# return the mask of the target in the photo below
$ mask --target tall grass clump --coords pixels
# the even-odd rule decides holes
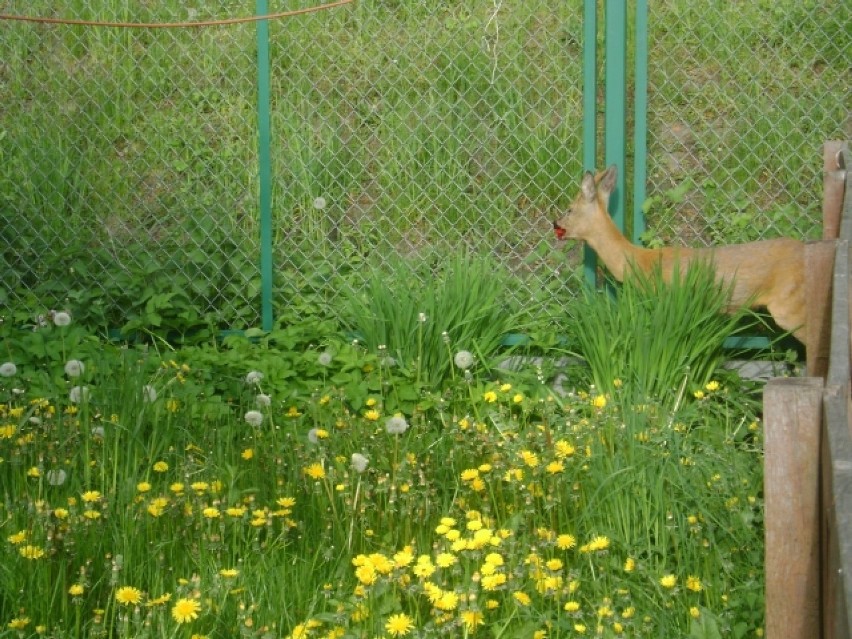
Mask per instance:
[[[723,362],[726,355],[723,349],[725,339],[746,327],[742,321],[750,314],[746,308],[727,315],[732,290],[731,286],[717,284],[711,264],[695,263],[683,272],[675,267],[670,282],[664,282],[660,267],[646,274],[636,268],[617,291],[587,289],[578,301],[570,326],[580,354],[588,364],[593,382],[604,393],[613,391],[617,385],[623,384],[638,396],[655,397],[665,403],[675,402],[687,387],[703,388]]]
[[[748,637],[762,632],[761,429],[754,405],[736,378],[715,378],[673,417],[652,397],[637,399],[623,387],[606,396],[586,386],[558,396],[533,372],[499,380],[487,366],[471,365],[435,393],[416,382],[416,372],[388,366],[364,344],[322,335],[339,327],[304,316],[266,336],[161,350],[99,344],[62,312],[26,331],[0,323],[0,637],[116,639],[230,638],[329,639],[356,637],[568,639],[574,637]]]
[[[463,254],[434,269],[419,269],[404,260],[395,260],[390,275],[378,268],[370,274],[362,290],[348,293],[344,308],[344,321],[360,340],[373,352],[384,351],[401,365],[415,370],[417,380],[435,388],[454,376],[456,368],[453,361],[458,351],[464,351],[486,362],[497,352],[506,334],[518,330],[521,314],[513,303],[510,291],[511,281],[493,260]]]

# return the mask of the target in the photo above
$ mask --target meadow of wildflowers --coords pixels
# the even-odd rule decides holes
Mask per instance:
[[[763,635],[762,434],[753,401],[735,378],[719,377],[691,391],[676,413],[650,397],[638,402],[617,383],[604,395],[579,378],[573,390],[557,393],[538,371],[484,375],[465,344],[452,344],[446,356],[463,371],[439,389],[415,384],[419,376],[354,343],[299,335],[297,325],[275,342],[232,337],[224,344],[160,351],[100,342],[62,319],[26,332],[0,326],[0,636],[72,638],[365,638],[751,637]]]

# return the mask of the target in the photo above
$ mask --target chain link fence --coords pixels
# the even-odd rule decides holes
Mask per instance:
[[[391,266],[399,256],[438,265],[447,255],[464,251],[490,255],[517,276],[516,301],[553,300],[566,305],[579,285],[579,251],[555,244],[549,223],[575,194],[581,171],[583,4],[580,0],[359,1],[342,7],[271,22],[274,292],[275,315],[303,304],[324,304],[333,313],[342,286],[356,286],[367,265]],[[260,309],[256,37],[253,23],[185,29],[123,29],[0,21],[0,263],[4,276],[0,306],[31,309],[65,308],[103,326],[122,326],[129,318],[241,328],[258,324]],[[695,0],[651,2],[648,241],[699,243],[748,240],[781,234],[815,237],[819,226],[821,146],[824,139],[849,137],[849,6],[843,2],[708,3]],[[181,22],[252,15],[255,2],[180,3],[170,0],[152,2],[0,0],[0,13],[130,22]],[[271,2],[270,11],[298,10],[311,2]]]

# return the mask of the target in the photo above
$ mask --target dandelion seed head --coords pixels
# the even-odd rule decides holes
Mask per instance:
[[[75,404],[81,403],[87,401],[89,397],[89,391],[88,387],[84,386],[73,386],[69,391],[69,401]]]
[[[81,376],[85,371],[85,365],[79,360],[74,359],[67,361],[64,367],[64,371],[66,375],[70,378],[75,378]]]
[[[318,210],[322,210],[326,208],[327,202],[325,198],[321,196],[317,196],[313,201],[313,205],[314,209]]]
[[[245,413],[244,418],[246,422],[251,426],[257,428],[262,424],[263,420],[263,415],[260,411],[254,410],[250,410]]]
[[[362,454],[358,453],[353,453],[351,457],[351,465],[354,470],[359,473],[363,473],[367,468],[369,463],[369,459]]]
[[[470,352],[465,350],[461,350],[455,354],[454,358],[454,362],[457,368],[465,371],[472,367],[474,363],[474,356]]]
[[[259,371],[254,370],[247,373],[245,379],[245,383],[252,386],[257,385],[262,381],[264,377],[263,373]]]
[[[46,472],[45,477],[48,483],[53,486],[58,486],[62,485],[66,481],[67,475],[66,471],[62,469],[52,469]]]
[[[333,359],[333,355],[329,351],[325,351],[320,353],[317,359],[318,364],[322,366],[329,366]]]
[[[17,373],[17,369],[16,365],[12,362],[5,362],[2,364],[0,364],[0,376],[5,377],[12,377]]]
[[[71,323],[71,318],[70,314],[64,311],[59,311],[53,314],[53,320],[54,324],[58,327],[62,327],[67,326]]]
[[[385,427],[387,432],[394,435],[405,433],[408,428],[408,424],[404,416],[397,414],[386,419]]]

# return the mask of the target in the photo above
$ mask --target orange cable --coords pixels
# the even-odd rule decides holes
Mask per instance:
[[[333,2],[306,8],[275,13],[267,15],[193,22],[159,23],[139,23],[107,22],[71,19],[0,14],[0,20],[67,25],[121,28],[142,28],[146,29],[167,28],[196,28],[237,24],[284,18],[330,9],[354,2],[356,0],[338,0]]]

